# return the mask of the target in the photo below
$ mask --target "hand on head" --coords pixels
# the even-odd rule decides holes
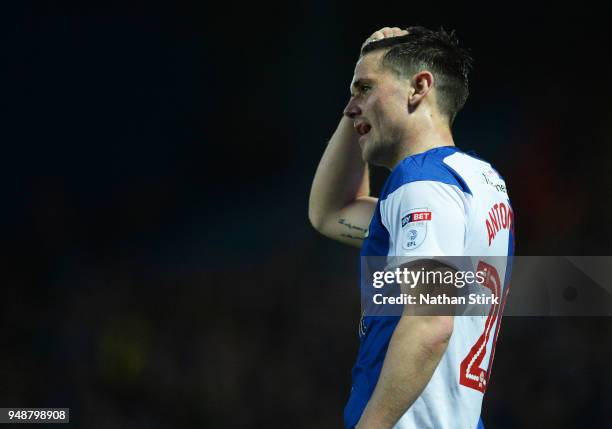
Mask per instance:
[[[396,27],[385,27],[376,31],[370,36],[366,40],[363,44],[362,48],[366,45],[372,42],[380,40],[385,38],[389,38],[403,36],[409,33],[407,30]]]

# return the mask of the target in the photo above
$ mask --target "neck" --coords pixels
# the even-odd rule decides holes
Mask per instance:
[[[437,127],[429,127],[425,129],[418,130],[412,135],[408,135],[404,140],[400,146],[401,148],[388,167],[391,171],[404,159],[409,156],[418,154],[437,147],[455,146],[453,138],[450,129],[445,126],[439,126]]]

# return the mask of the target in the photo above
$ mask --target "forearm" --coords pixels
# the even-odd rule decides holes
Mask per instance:
[[[452,332],[453,316],[403,316],[398,323],[391,339],[380,376],[373,394],[357,426],[358,429],[374,428],[379,429],[392,428],[409,407],[413,404],[425,388],[447,347]]]
[[[343,116],[335,132],[329,142],[318,166],[311,189],[309,203],[309,217],[314,226],[318,229],[330,214],[338,213],[341,209],[360,198],[369,196],[370,191],[367,165],[362,159],[361,152],[358,142],[358,133],[354,130],[352,120]]]

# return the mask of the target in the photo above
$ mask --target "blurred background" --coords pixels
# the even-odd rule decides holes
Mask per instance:
[[[358,251],[327,240],[312,230],[307,218],[308,193],[316,165],[341,116],[360,45],[372,32],[384,26],[420,25],[453,29],[476,59],[469,100],[453,126],[456,145],[491,161],[506,179],[516,214],[517,255],[609,255],[612,234],[610,157],[612,70],[606,58],[611,39],[604,12],[584,6],[550,7],[531,5],[395,4],[314,1],[282,4],[126,3],[19,2],[5,8],[2,41],[4,218],[3,297],[1,301],[0,407],[71,407],[72,428],[264,427],[340,428],[358,341],[359,299],[357,281]],[[500,333],[491,383],[483,404],[483,419],[487,428],[599,428],[612,426],[612,320],[608,318],[506,318]],[[375,193],[387,174],[374,169]]]

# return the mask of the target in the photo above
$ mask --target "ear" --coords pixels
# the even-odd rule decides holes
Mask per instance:
[[[415,108],[423,99],[429,92],[433,86],[434,82],[434,78],[432,74],[428,71],[422,71],[417,73],[412,77],[411,82],[411,94],[408,101],[408,104],[411,109]]]

